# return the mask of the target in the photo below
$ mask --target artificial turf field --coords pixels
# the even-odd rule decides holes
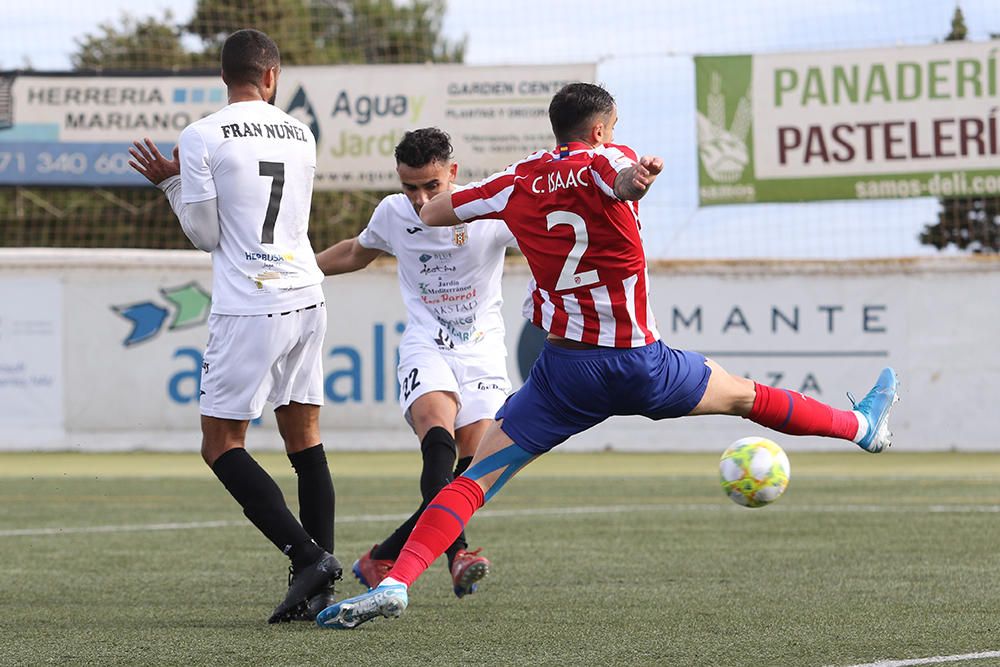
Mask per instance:
[[[244,520],[238,507],[195,454],[0,454],[0,665],[598,665],[823,666],[921,658],[979,654],[950,664],[1000,666],[1000,455],[889,452],[878,457],[854,451],[842,453],[792,453],[791,485],[774,506],[752,510],[737,507],[722,495],[717,479],[716,454],[551,454],[522,471],[470,524],[470,543],[482,547],[495,566],[477,594],[456,600],[442,559],[413,586],[406,614],[398,620],[379,619],[352,631],[329,631],[304,623],[269,626],[264,620],[284,594],[287,561]],[[417,453],[330,453],[338,501],[337,554],[346,566],[398,523],[417,504]],[[283,454],[256,454],[295,505],[294,476]],[[354,596],[361,588],[349,574],[338,592]]]

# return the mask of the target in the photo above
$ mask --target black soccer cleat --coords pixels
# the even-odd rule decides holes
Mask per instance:
[[[301,603],[288,614],[288,621],[314,621],[319,612],[329,606],[335,604],[335,588],[333,582],[329,586],[314,595],[307,600]],[[288,572],[288,586],[291,587],[296,576],[293,566],[289,565]]]
[[[288,621],[315,621],[318,614],[326,608],[335,604],[336,602],[334,585],[331,583],[328,587],[312,596],[306,601],[301,603],[288,614]]]
[[[284,600],[276,608],[267,621],[272,624],[291,621],[300,608],[306,609],[306,614],[313,598],[323,596],[328,593],[332,596],[332,583],[342,578],[342,567],[338,560],[331,554],[325,553],[314,563],[291,576],[287,594]],[[316,604],[322,604],[326,597],[322,597]],[[322,610],[324,606],[319,606],[317,610]]]

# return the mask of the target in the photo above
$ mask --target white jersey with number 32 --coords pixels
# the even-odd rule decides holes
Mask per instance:
[[[186,127],[179,139],[183,203],[191,203],[216,199],[221,231],[219,246],[212,252],[213,266],[212,313],[228,315],[256,315],[287,311],[313,305],[323,300],[322,279],[307,233],[316,160],[315,139],[307,126],[271,104],[261,101],[236,102]]]

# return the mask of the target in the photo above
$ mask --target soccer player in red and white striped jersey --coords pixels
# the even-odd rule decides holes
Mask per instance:
[[[595,146],[580,140],[566,142],[553,151],[540,151],[484,181],[456,191],[451,199],[456,216],[466,222],[502,215],[516,238],[534,274],[530,301],[526,303],[525,317],[554,336],[601,347],[629,348],[645,346],[659,339],[647,296],[647,273],[638,220],[638,202],[620,198],[615,193],[615,180],[628,169],[650,182],[662,167],[660,158],[648,158],[644,168],[630,147],[604,143]],[[609,138],[616,118],[613,112],[606,129]]]
[[[316,617],[320,627],[348,629],[379,616],[399,616],[408,604],[408,587],[449,546],[475,512],[527,463],[574,435],[614,415],[640,415],[653,419],[712,414],[740,416],[787,434],[828,436],[853,441],[869,452],[879,452],[891,444],[887,415],[898,397],[895,372],[884,368],[873,388],[853,410],[839,410],[801,394],[767,386],[731,374],[697,352],[673,349],[661,342],[650,310],[637,204],[664,167],[660,157],[638,157],[629,147],[611,144],[617,112],[613,97],[598,85],[568,84],[553,97],[549,113],[558,148],[539,152],[481,182],[435,197],[420,210],[424,223],[443,227],[484,218],[504,219],[526,257],[533,275],[532,296],[525,315],[549,334],[525,385],[508,399],[478,447],[470,468],[446,487],[429,503],[386,579],[368,593],[331,605]]]

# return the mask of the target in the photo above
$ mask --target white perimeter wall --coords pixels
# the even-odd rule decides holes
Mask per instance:
[[[863,397],[882,365],[894,365],[902,381],[902,398],[892,424],[898,450],[999,449],[994,417],[1000,393],[1000,350],[997,345],[1000,262],[978,258],[839,263],[789,262],[680,263],[651,267],[652,300],[662,336],[669,345],[703,351],[732,372],[809,394],[839,407],[847,407],[846,390]],[[209,257],[196,251],[99,251],[0,249],[0,449],[198,449],[198,378],[206,335],[207,300],[199,294],[212,289]],[[327,446],[356,449],[416,447],[415,438],[406,429],[396,402],[395,351],[405,319],[392,262],[384,262],[359,273],[327,279],[326,401],[322,421]],[[721,450],[733,439],[766,431],[742,419],[699,417],[655,423],[638,418],[616,418],[564,444],[563,449]],[[521,365],[529,363],[541,337],[519,315],[528,269],[518,260],[510,261],[504,283],[509,368],[515,388],[523,382]],[[250,446],[278,448],[273,416],[267,410],[261,423],[251,427]],[[779,435],[775,438],[789,449],[844,447],[839,442]]]

